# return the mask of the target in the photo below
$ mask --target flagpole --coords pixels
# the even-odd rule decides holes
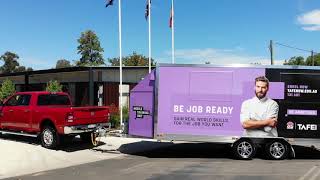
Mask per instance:
[[[121,131],[122,133],[124,129],[123,126],[123,119],[122,102],[122,94],[123,96],[122,87],[122,29],[121,22],[122,24],[121,11],[121,0],[119,0],[119,7],[118,5],[119,9],[119,55],[120,71],[120,106],[119,104],[120,112],[120,125]]]
[[[149,37],[149,74],[151,71],[151,0],[148,0],[148,17],[149,21],[148,25]]]
[[[172,9],[171,7],[172,19],[172,28],[171,26],[172,32],[172,64],[176,63],[175,62],[175,53],[174,48],[175,50],[174,45],[174,0],[172,0],[172,6],[171,4]]]

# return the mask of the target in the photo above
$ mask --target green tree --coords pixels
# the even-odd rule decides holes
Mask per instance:
[[[62,92],[62,86],[58,81],[54,80],[50,80],[47,84],[46,91],[51,92]]]
[[[33,71],[33,68],[29,67],[25,70],[28,71]]]
[[[138,53],[134,52],[133,53],[129,55],[122,58],[122,64],[125,66],[147,66],[149,65],[149,61],[148,57],[145,56],[141,54],[136,54]],[[111,65],[112,66],[119,66],[120,64],[120,59],[118,58],[109,58],[108,61]],[[151,57],[151,66],[155,66],[156,62]]]
[[[26,70],[25,66],[18,66],[17,68],[16,66],[15,72],[25,72]]]
[[[315,56],[314,54],[314,66],[320,66],[320,54],[316,54]],[[307,57],[307,58],[305,62],[307,66],[312,66],[312,56],[311,56]]]
[[[6,51],[8,52],[5,52],[1,57],[0,55],[0,60],[4,61],[4,63],[2,67],[1,68],[1,72],[4,73],[10,73],[15,72],[16,69],[19,65],[18,61],[19,57],[18,55],[12,52]]]
[[[61,59],[57,61],[56,65],[56,69],[63,68],[72,67],[71,63],[70,62],[70,61],[63,59]]]
[[[249,63],[252,65],[262,65],[261,62],[251,62],[253,63]]]
[[[15,93],[15,86],[11,80],[7,79],[5,80],[4,80],[1,86],[0,91],[0,101],[2,101],[2,102],[7,98]]]
[[[306,63],[303,57],[301,56],[293,56],[295,57],[291,57],[289,60],[285,60],[284,65],[306,65]]]
[[[30,67],[26,68],[25,66],[17,66],[15,70],[13,71],[16,72],[23,72],[28,71],[32,71],[34,70]]]
[[[104,64],[104,60],[102,54],[102,52],[104,52],[103,48],[101,48],[99,39],[95,33],[96,32],[90,31],[92,30],[88,30],[86,31],[81,33],[81,37],[78,40],[79,46],[77,47],[78,53],[79,54],[81,54],[81,57],[79,61],[77,61],[76,65],[79,66],[95,66],[99,65]]]

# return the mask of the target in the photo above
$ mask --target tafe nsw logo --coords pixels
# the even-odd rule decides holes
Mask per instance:
[[[287,129],[294,129],[294,123],[290,121],[288,122],[287,123]]]
[[[317,125],[315,124],[297,124],[298,130],[307,130],[316,131],[317,129]]]
[[[150,111],[148,110],[144,110],[143,106],[133,106],[133,111],[137,112],[136,113],[136,118],[144,118],[144,115],[150,115]]]

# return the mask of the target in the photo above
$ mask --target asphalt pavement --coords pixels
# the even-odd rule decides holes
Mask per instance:
[[[313,180],[320,179],[320,152],[314,149],[298,146],[294,146],[298,157],[289,160],[275,161],[265,159],[262,153],[257,153],[259,154],[255,159],[247,161],[234,160],[227,146],[219,144],[203,143],[182,143],[169,146],[160,147],[156,149],[141,152],[133,151],[129,149],[148,146],[152,146],[155,142],[145,142],[136,142],[123,145],[117,149],[120,153],[125,155],[110,159],[64,168],[10,178],[10,179],[15,180],[19,179],[24,180],[55,180],[60,179],[77,180],[88,179],[92,180],[113,179],[125,180],[158,179],[178,180],[199,179],[228,179],[232,180],[269,179],[284,179]],[[102,151],[99,153],[111,153]]]

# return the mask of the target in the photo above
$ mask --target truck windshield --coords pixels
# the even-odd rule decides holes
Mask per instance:
[[[37,104],[40,106],[55,105],[70,105],[70,101],[68,96],[66,95],[49,94],[45,94],[47,95],[40,95],[38,96],[38,100]]]

